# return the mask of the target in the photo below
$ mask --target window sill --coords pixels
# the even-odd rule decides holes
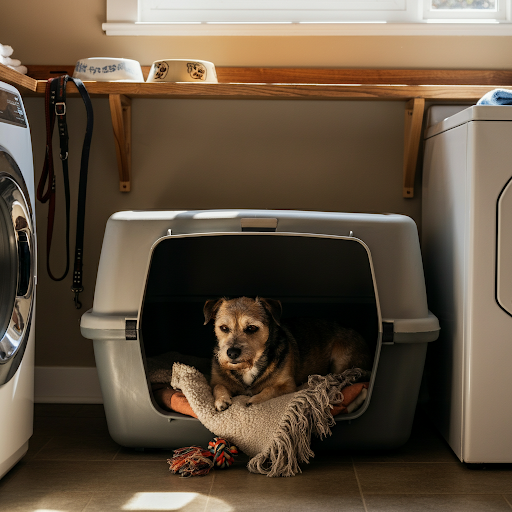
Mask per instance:
[[[209,24],[204,23],[192,24],[112,22],[103,23],[102,28],[108,36],[269,36],[421,36],[512,36],[512,22],[490,20],[485,22],[479,21],[455,22],[430,20],[417,23],[312,23],[240,24]]]

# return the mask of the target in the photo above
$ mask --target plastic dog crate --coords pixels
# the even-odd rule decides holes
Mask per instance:
[[[390,448],[402,445],[409,437],[418,395],[428,341],[438,338],[439,321],[428,311],[421,256],[416,225],[410,218],[400,215],[361,214],[258,210],[212,211],[135,211],[115,213],[107,223],[98,272],[93,308],[83,315],[81,323],[82,336],[92,339],[110,435],[123,446],[172,448],[196,444],[205,445],[213,435],[196,419],[162,409],[155,400],[147,377],[147,360],[170,351],[210,359],[215,342],[212,325],[204,326],[203,305],[206,300],[217,297],[258,296],[279,299],[283,305],[283,317],[311,317],[334,318],[344,326],[356,329],[365,337],[374,355],[372,375],[366,402],[352,414],[337,416],[333,435],[321,442],[324,448]]]

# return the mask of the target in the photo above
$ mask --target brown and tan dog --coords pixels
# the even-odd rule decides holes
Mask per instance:
[[[299,319],[285,323],[280,320],[282,309],[280,301],[271,299],[242,297],[229,300],[224,298],[207,301],[204,306],[205,325],[213,319],[217,342],[212,363],[211,385],[217,411],[226,410],[232,403],[231,398],[236,395],[250,395],[247,405],[257,404],[278,396],[295,391],[301,383],[307,382],[308,376],[314,374],[342,373],[346,369],[355,367],[369,370],[371,359],[365,340],[355,331],[343,328],[334,322],[314,319]]]

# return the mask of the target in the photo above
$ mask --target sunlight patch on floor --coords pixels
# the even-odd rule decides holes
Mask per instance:
[[[177,511],[196,510],[200,507],[205,507],[208,501],[208,496],[192,492],[141,492],[135,494],[122,508],[122,510],[133,511]],[[233,510],[231,506],[216,498],[210,498],[210,504],[215,504],[215,510],[221,512],[230,512]]]

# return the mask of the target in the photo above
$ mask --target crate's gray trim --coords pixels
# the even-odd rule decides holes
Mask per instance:
[[[81,333],[84,338],[92,340],[126,340],[126,333],[125,329],[109,329],[81,327]]]
[[[394,333],[394,343],[426,343],[434,341],[438,339],[439,335],[439,330],[427,332],[405,333]]]

